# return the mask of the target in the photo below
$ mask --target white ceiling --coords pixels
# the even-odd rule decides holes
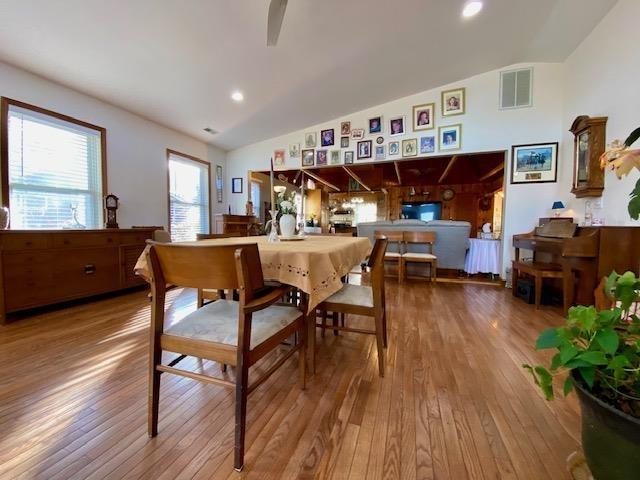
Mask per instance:
[[[485,0],[483,12],[471,19],[460,18],[464,0],[289,0],[278,46],[266,48],[266,21],[269,0],[0,0],[0,60],[23,68],[229,150],[343,115],[513,63],[541,61],[563,61],[611,8],[616,0]],[[234,88],[244,92],[245,101],[238,105],[229,99]],[[202,130],[208,126],[220,132],[212,136]]]

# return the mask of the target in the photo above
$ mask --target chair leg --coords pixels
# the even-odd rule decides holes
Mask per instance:
[[[384,348],[388,348],[387,329],[387,325],[386,310],[383,310],[382,317],[382,326],[383,340],[383,344]]]
[[[341,325],[343,327],[345,327],[345,321],[346,315],[345,313],[341,313],[340,315]]]
[[[436,282],[437,274],[437,262],[435,259],[430,265],[430,272],[432,276],[432,281],[435,282]]]
[[[385,367],[384,362],[385,352],[384,348],[383,331],[383,316],[382,312],[375,312],[375,323],[377,350],[378,355],[379,373],[379,377],[384,377],[384,373]]]
[[[327,312],[328,311],[324,310],[322,312],[322,322],[321,337],[324,338],[325,336],[325,332],[327,324]]]
[[[246,428],[246,414],[248,390],[248,368],[243,361],[238,367],[236,389],[235,433],[234,462],[234,470],[241,471],[244,465],[245,434]]]
[[[536,275],[535,278],[535,307],[537,311],[540,307],[541,302],[542,286],[542,278],[540,275]]]
[[[517,293],[518,273],[518,269],[513,266],[512,267],[512,294],[515,298],[516,297],[518,292]]]
[[[160,380],[161,372],[157,371],[154,364],[152,367],[153,371],[150,372],[149,389],[148,412],[148,433],[149,437],[153,437],[157,436],[158,430],[159,401],[160,389]]]
[[[401,257],[398,261],[398,281],[399,283],[403,282],[404,278],[404,270],[405,266],[404,262],[402,258]]]
[[[337,326],[338,326],[338,312],[332,312],[332,322],[334,327]],[[338,336],[339,332],[337,329],[335,329],[333,330],[334,336]]]
[[[300,349],[298,353],[299,359],[299,365],[298,363],[299,371],[299,386],[303,391],[306,387],[306,376],[307,336],[307,329],[306,325],[303,325],[302,330],[298,332],[296,332],[299,344]]]

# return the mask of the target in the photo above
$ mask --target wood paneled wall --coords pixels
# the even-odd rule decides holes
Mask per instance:
[[[442,201],[442,219],[470,221],[471,225],[470,236],[475,237],[479,228],[486,222],[493,223],[493,194],[495,187],[489,184],[478,183],[477,184],[441,185],[432,185],[397,187],[390,187],[386,196],[386,203],[387,219],[396,220],[400,218],[402,202],[417,202],[422,201],[429,202]],[[449,201],[443,201],[442,196],[442,191],[448,188],[452,189],[455,193],[455,197]],[[489,208],[483,211],[480,207],[480,201],[485,195],[489,202]],[[411,196],[412,188],[415,194]]]

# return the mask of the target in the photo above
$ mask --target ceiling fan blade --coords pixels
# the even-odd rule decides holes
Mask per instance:
[[[277,43],[281,28],[288,0],[271,0],[268,14],[267,37],[267,46],[275,46]]]

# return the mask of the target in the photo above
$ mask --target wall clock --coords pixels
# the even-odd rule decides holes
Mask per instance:
[[[455,191],[450,188],[446,188],[442,190],[441,195],[442,199],[445,201],[451,201],[455,196]]]
[[[590,117],[585,115],[576,117],[570,129],[574,136],[574,164],[572,193],[577,197],[600,197],[604,188],[604,171],[600,168],[599,159],[605,149],[605,141],[607,117]]]

